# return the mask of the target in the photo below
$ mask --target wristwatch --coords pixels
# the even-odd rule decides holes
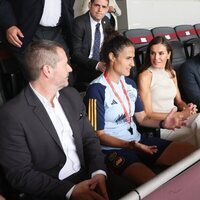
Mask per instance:
[[[164,128],[163,124],[164,120],[161,120],[159,123],[159,128]]]

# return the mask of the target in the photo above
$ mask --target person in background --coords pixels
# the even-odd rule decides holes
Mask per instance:
[[[74,15],[75,19],[76,17],[81,15],[85,13],[82,12],[83,3],[84,5],[84,0],[75,0],[73,10],[74,8]]]
[[[172,129],[176,127],[181,127],[184,123],[184,121],[173,117],[176,109],[172,109],[170,113],[166,116],[164,120],[156,120],[148,118],[144,110],[138,94],[135,82],[129,78],[130,70],[134,65],[135,50],[131,41],[124,36],[118,35],[106,41],[102,47],[101,52],[101,60],[106,63],[106,71],[93,81],[92,81],[87,90],[84,99],[88,112],[88,116],[101,142],[103,152],[106,156],[106,163],[113,171],[129,179],[136,185],[141,185],[155,176],[155,174],[151,169],[154,165],[169,166],[174,164],[194,151],[195,147],[192,145],[187,143],[173,142],[157,138],[147,138],[138,132],[134,119],[141,125],[155,127],[162,127]]]
[[[109,0],[109,8],[107,14],[106,12],[106,16],[110,19],[111,25],[116,29],[114,30],[118,30],[118,26],[117,19],[118,16],[121,16],[122,12],[121,14],[121,10],[117,4],[115,0]],[[90,0],[84,0],[82,8],[82,12],[83,14],[87,12],[89,8],[89,6]]]
[[[188,126],[173,130],[161,129],[161,138],[162,138],[174,141],[180,141],[189,142],[199,147],[200,143],[200,136],[199,117],[197,113],[196,115],[197,110],[196,105],[192,103],[186,104],[182,99],[178,87],[176,74],[171,64],[172,56],[172,51],[171,47],[169,43],[164,37],[158,36],[153,39],[149,44],[146,55],[145,63],[143,67],[141,68],[141,72],[138,77],[138,86],[139,94],[143,103],[145,112],[149,118],[154,119],[160,120],[164,120],[165,118],[172,108],[176,108],[179,110],[173,114],[177,117],[189,118],[186,125]]]
[[[17,69],[18,76],[20,76],[17,81],[17,88],[20,92],[27,83],[27,81],[24,72],[24,54],[27,47],[30,42],[35,41],[41,39],[53,40],[61,43],[64,47],[66,54],[70,55],[72,48],[72,22],[74,18],[74,13],[73,8],[74,0],[59,0],[55,1],[43,0],[28,0],[30,1],[22,0],[18,1],[8,0],[1,0],[5,2],[3,13],[5,17],[1,18],[0,23],[3,23],[2,29],[4,37],[3,38],[3,42],[4,46],[10,50],[17,60],[16,61],[15,68],[11,69],[15,75]],[[74,85],[74,78],[71,72],[69,81],[70,85]]]
[[[86,200],[91,199],[108,200],[106,185],[106,168],[104,164],[104,157],[101,151],[99,141],[95,135],[91,125],[86,116],[85,107],[79,94],[74,88],[68,86],[68,82],[69,74],[72,70],[68,63],[68,59],[62,45],[54,41],[42,40],[38,40],[29,45],[25,56],[27,76],[29,83],[20,94],[2,106],[0,110],[0,164],[2,167],[6,178],[13,188],[25,194],[27,200],[34,199],[41,200],[54,199],[62,200],[66,199],[77,200],[81,199]]]
[[[23,0],[17,1],[5,0],[1,0],[5,2],[5,7],[4,12],[7,17],[0,18],[3,25],[3,29],[5,33],[6,37],[6,43],[20,62],[23,63],[24,61],[24,53],[26,48],[30,42],[36,40],[41,39],[45,39],[57,41],[63,45],[68,55],[71,47],[71,33],[73,17],[73,8],[74,0],[59,0],[55,1],[39,0],[28,0],[30,1]]]
[[[79,82],[88,82],[88,83],[98,76],[101,72],[105,70],[104,63],[99,61],[99,52],[104,39],[106,29],[111,27],[110,23],[108,19],[105,15],[109,8],[108,3],[109,5],[109,0],[91,0],[89,7],[89,11],[86,13],[76,18],[75,18],[73,26],[73,48],[72,63],[73,67],[77,69],[77,76],[76,80]]]
[[[191,102],[197,105],[198,111],[200,111],[200,54],[197,55],[191,58],[184,63],[182,65],[180,68],[180,74],[179,81],[180,79],[181,93],[182,93],[184,98],[187,102]]]

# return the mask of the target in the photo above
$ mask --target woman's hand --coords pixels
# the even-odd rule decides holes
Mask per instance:
[[[158,150],[156,145],[152,146],[150,146],[134,141],[130,141],[129,144],[129,148],[133,149],[137,149],[149,154],[151,154],[151,155],[157,152],[157,150]]]
[[[177,110],[175,106],[168,114],[164,121],[163,122],[163,128],[168,129],[174,130],[176,128],[181,128],[181,127],[186,125],[186,120],[188,117],[183,116],[183,113],[181,112],[177,112]]]
[[[179,112],[175,113],[175,115],[174,116],[179,118],[180,116],[184,119],[186,119],[190,116],[197,113],[198,110],[196,105],[192,103],[188,103],[190,104],[187,104],[187,106],[183,108],[183,110]]]
[[[192,103],[190,103],[186,105],[190,108],[190,114],[192,115],[197,113],[198,112],[197,105]]]

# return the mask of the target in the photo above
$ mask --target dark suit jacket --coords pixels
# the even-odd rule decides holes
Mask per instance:
[[[0,163],[4,170],[6,177],[13,187],[25,193],[47,199],[66,199],[65,196],[68,190],[75,184],[67,178],[62,181],[58,179],[59,172],[65,163],[66,158],[57,134],[55,129],[45,109],[30,87],[28,85],[19,95],[9,102],[4,105],[0,110]],[[85,108],[79,93],[73,88],[67,87],[60,91],[59,101],[72,128],[74,140],[79,158],[81,163],[82,169],[89,169],[89,174],[99,169],[105,170],[103,155],[101,152],[99,141],[96,137],[85,113]]]
[[[181,66],[180,71],[180,76],[181,92],[183,95],[183,97],[188,103],[191,102],[195,103],[197,105],[199,112],[200,110],[200,55],[196,55],[196,56],[187,61]]]
[[[91,59],[88,58],[90,53],[92,37],[91,34],[91,27],[89,13],[88,11],[87,13],[75,18],[73,25],[72,37],[73,41],[72,43],[73,47],[73,50],[72,61],[78,68],[83,69],[81,72],[81,76],[85,76],[89,78],[89,74],[91,73],[95,73],[96,72],[95,68],[98,62],[97,60]],[[105,32],[106,28],[111,27],[109,20],[106,16],[102,20],[102,25]]]
[[[9,44],[10,48],[14,51],[19,52],[24,50],[32,39],[34,34],[35,33],[41,18],[44,6],[44,0],[2,0],[6,2],[6,6],[4,11],[5,15],[1,20],[5,30],[10,27],[14,25],[18,26],[21,30],[24,35],[24,38],[22,38],[23,43],[22,48],[17,48]],[[68,46],[70,46],[71,40],[71,32],[73,16],[73,1],[75,0],[62,0],[62,16],[61,24],[66,35]]]
[[[5,26],[3,18],[5,18],[5,13],[6,15],[5,10],[8,9],[9,3],[5,0],[0,0],[0,27],[1,31],[4,26],[5,28]]]

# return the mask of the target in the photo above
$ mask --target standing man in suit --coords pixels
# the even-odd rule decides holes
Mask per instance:
[[[19,61],[23,63],[24,57],[24,53],[26,48],[31,41],[39,39],[45,39],[54,40],[60,43],[64,46],[66,53],[69,53],[69,49],[71,48],[71,34],[73,15],[73,8],[74,0],[59,0],[55,1],[43,0],[2,0],[6,6],[4,10],[5,16],[1,19],[5,33],[6,37],[6,41],[8,45],[18,59]]]
[[[47,200],[62,200],[66,199],[77,200],[81,199],[86,200],[91,199],[108,200],[105,182],[106,176],[104,162],[104,158],[101,152],[99,141],[95,135],[93,130],[87,118],[85,108],[78,92],[71,87],[67,87],[69,74],[72,70],[68,63],[67,57],[63,48],[60,44],[53,41],[43,41],[35,41],[29,45],[25,58],[27,75],[29,82],[28,86],[16,97],[2,107],[0,111],[0,163],[3,169],[7,179],[13,187],[27,195],[27,199]]]
[[[1,0],[5,2],[4,17],[0,19],[2,21],[5,38],[5,43],[7,47],[11,50],[18,61],[16,65],[23,73],[21,79],[23,80],[24,70],[23,66],[24,62],[24,53],[26,48],[31,41],[42,39],[53,40],[58,42],[62,44],[66,52],[69,56],[72,48],[72,32],[72,23],[74,16],[73,8],[74,0],[23,0]],[[70,77],[70,84],[73,85],[73,77],[71,72]],[[14,73],[16,69],[13,69]]]
[[[118,26],[117,19],[118,16],[121,16],[121,10],[118,5],[117,6],[116,0],[109,0],[109,6],[108,13],[106,15],[110,20],[112,27],[113,25],[115,29],[118,30]],[[88,7],[90,0],[83,0],[84,2],[82,6],[82,9],[81,10],[82,14],[86,13],[88,11]]]
[[[90,82],[100,74],[105,68],[104,63],[99,62],[99,58],[93,58],[93,54],[95,39],[95,34],[96,26],[99,22],[100,26],[100,47],[102,45],[106,28],[111,27],[109,20],[105,15],[108,11],[109,6],[109,0],[91,0],[89,4],[89,10],[87,13],[75,18],[73,26],[73,33],[72,37],[73,41],[73,50],[72,61],[74,65],[77,69],[77,81],[84,82]]]

